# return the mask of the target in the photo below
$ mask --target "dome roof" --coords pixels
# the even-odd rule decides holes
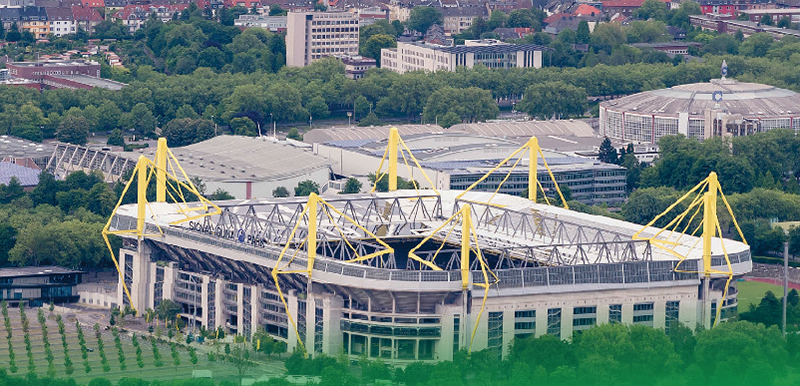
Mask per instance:
[[[680,113],[688,113],[692,115],[701,115],[706,110],[717,109],[748,117],[800,116],[800,94],[788,90],[761,84],[740,82],[730,79],[715,79],[710,82],[681,85],[670,88],[644,92],[601,103],[601,106],[609,110],[660,116],[676,116]],[[720,99],[718,103],[713,100],[715,96]]]

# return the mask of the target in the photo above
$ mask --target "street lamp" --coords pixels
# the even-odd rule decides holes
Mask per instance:
[[[275,122],[273,117],[273,113],[270,113],[271,122],[273,127],[273,136],[276,140],[277,139],[276,132],[276,122]]]
[[[351,122],[352,112],[348,111],[347,113],[348,121],[348,127],[352,126],[351,125]]]
[[[418,115],[420,115],[420,120],[421,124],[424,124],[424,117],[422,112]]]
[[[309,128],[311,131],[313,118],[310,114],[309,119]]]

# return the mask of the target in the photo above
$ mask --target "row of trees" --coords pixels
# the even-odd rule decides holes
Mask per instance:
[[[205,139],[230,127],[237,132],[255,134],[258,127],[271,126],[272,122],[291,122],[325,118],[335,111],[352,111],[361,119],[371,110],[379,117],[402,117],[409,121],[420,119],[420,112],[426,121],[467,122],[493,118],[496,114],[492,99],[522,99],[517,109],[539,117],[572,116],[585,114],[584,96],[618,95],[706,80],[717,76],[722,58],[708,57],[704,63],[666,64],[644,64],[574,68],[513,69],[503,70],[481,67],[448,72],[399,74],[377,69],[357,81],[345,78],[343,63],[333,59],[323,60],[303,68],[283,68],[276,73],[216,73],[206,68],[197,69],[190,75],[165,75],[146,65],[132,68],[133,83],[122,90],[47,90],[40,92],[23,88],[0,87],[0,133],[36,140],[58,136],[67,141],[83,142],[88,132],[107,132],[118,129],[151,137],[159,126],[174,140],[181,143]],[[788,64],[800,59],[800,44],[786,39],[769,47],[778,57],[726,56],[730,73],[742,81],[756,81],[797,90],[800,83]],[[558,93],[565,103],[548,104],[534,97],[543,92]],[[236,38],[257,37],[249,29]],[[465,109],[463,103],[481,106],[480,110]],[[446,98],[448,107],[437,98]]]
[[[690,329],[679,324],[670,325],[669,332],[639,325],[606,324],[592,328],[574,336],[571,343],[549,335],[516,339],[506,360],[499,360],[496,352],[484,351],[468,354],[464,351],[457,353],[455,359],[434,364],[419,362],[391,371],[379,360],[361,360],[361,379],[350,372],[348,357],[333,358],[319,355],[312,359],[304,359],[302,353],[296,352],[285,362],[288,374],[322,375],[321,385],[353,386],[385,379],[408,385],[476,385],[483,384],[516,386],[529,384],[560,385],[714,385],[790,384],[795,376],[787,366],[798,354],[797,338],[791,337],[788,344],[776,327],[768,328],[748,322],[730,322],[694,334]],[[267,385],[289,385],[276,380]]]

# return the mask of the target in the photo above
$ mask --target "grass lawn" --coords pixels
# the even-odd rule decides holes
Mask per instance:
[[[751,281],[740,281],[738,284],[738,312],[741,313],[749,310],[749,305],[753,304],[757,305],[764,296],[767,291],[771,291],[779,298],[783,296],[783,287],[766,283]]]
[[[235,367],[229,363],[221,360],[209,361],[206,353],[213,350],[210,346],[198,347],[198,364],[192,365],[187,349],[179,349],[180,365],[174,365],[169,344],[158,344],[159,350],[164,366],[155,367],[151,342],[140,337],[139,341],[142,351],[145,367],[140,369],[137,365],[136,352],[129,335],[121,333],[121,342],[125,358],[126,370],[121,369],[117,348],[110,331],[100,330],[110,371],[104,373],[98,346],[98,341],[94,331],[88,326],[84,326],[83,331],[86,341],[86,346],[94,351],[88,353],[88,360],[92,370],[88,374],[85,370],[74,320],[65,320],[66,334],[69,355],[75,367],[74,373],[70,375],[65,374],[65,357],[60,334],[56,322],[48,318],[47,323],[49,340],[57,377],[74,378],[78,384],[85,384],[95,377],[103,377],[115,382],[124,377],[135,377],[151,380],[187,379],[191,378],[193,370],[212,370],[215,381],[226,380],[238,380]],[[43,342],[41,326],[37,320],[37,313],[35,309],[25,309],[30,325],[31,350],[33,354],[36,371],[40,377],[46,376],[48,363],[45,358],[45,348]],[[23,330],[18,309],[8,309],[12,327],[12,344],[18,369],[15,376],[24,376],[28,371],[28,359]],[[265,361],[255,368],[249,371],[247,377],[256,378],[263,375],[282,374],[284,365],[280,362]],[[10,359],[8,348],[7,334],[4,327],[0,327],[0,367],[9,369]],[[4,324],[0,315],[0,326]]]

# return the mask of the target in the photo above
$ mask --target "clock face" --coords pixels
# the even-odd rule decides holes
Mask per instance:
[[[723,93],[720,91],[716,91],[712,93],[712,100],[715,102],[720,102],[723,98]],[[724,75],[724,72],[723,73]]]
[[[721,74],[722,72],[722,76],[726,76],[728,72],[728,71],[727,67],[722,67]]]

